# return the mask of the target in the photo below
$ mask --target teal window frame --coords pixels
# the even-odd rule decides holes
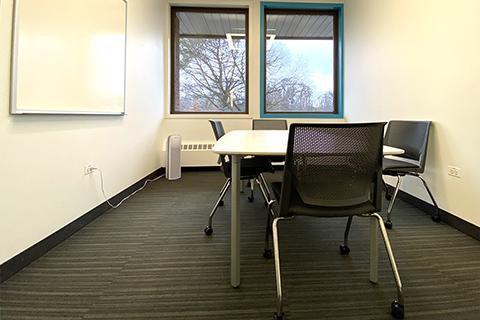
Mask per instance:
[[[343,118],[344,114],[344,110],[343,69],[343,29],[343,19],[344,5],[339,3],[301,3],[279,2],[261,2],[260,7],[260,94],[260,118]],[[338,12],[338,41],[337,72],[338,76],[337,81],[337,113],[266,113],[265,106],[265,102],[266,98],[265,93],[266,74],[265,69],[265,59],[266,55],[265,48],[265,13],[266,9],[283,9],[306,10],[329,10]]]

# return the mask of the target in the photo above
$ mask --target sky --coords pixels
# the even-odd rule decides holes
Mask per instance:
[[[279,40],[275,39],[273,45],[274,46],[275,42],[280,43],[289,51],[293,65],[297,62],[304,62],[307,66],[306,71],[306,75],[314,85],[318,93],[322,93],[328,91],[333,91],[333,40]]]

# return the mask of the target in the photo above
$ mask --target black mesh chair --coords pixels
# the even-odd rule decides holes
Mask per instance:
[[[261,179],[259,179],[260,174],[267,172],[274,172],[273,166],[267,158],[259,157],[255,157],[251,158],[245,158],[241,159],[240,170],[240,179],[243,180],[256,181],[260,186],[261,192],[266,203],[271,202],[265,191],[266,187]],[[220,194],[209,216],[208,224],[204,230],[206,235],[211,235],[213,232],[212,224],[214,215],[218,207],[223,205],[223,199],[231,184],[232,179],[231,176],[231,163],[228,155],[219,155],[219,161],[221,164],[221,168],[224,174],[227,179],[221,190]],[[216,140],[219,140],[225,133],[222,122],[217,120],[209,120],[213,130]],[[248,201],[253,202],[253,183],[251,189],[251,193]]]
[[[371,228],[373,241],[371,241],[371,267],[370,281],[377,282],[376,229],[377,224],[380,228],[393,272],[397,288],[397,300],[392,301],[391,312],[395,318],[403,318],[404,314],[402,285],[383,220],[377,212],[381,212],[382,188],[382,153],[384,123],[369,123],[365,124],[292,124],[290,128],[283,182],[271,184],[279,203],[279,207],[272,223],[277,293],[277,309],[274,318],[278,320],[285,319],[283,312],[283,301],[280,266],[278,231],[278,222],[298,216],[323,217],[348,217],[349,221],[345,235],[345,244],[341,247],[347,247],[348,230],[353,216],[367,217],[372,219]]]
[[[385,157],[383,160],[383,174],[397,177],[397,181],[392,198],[390,196],[387,188],[387,197],[390,201],[387,211],[387,220],[384,225],[389,229],[392,229],[391,214],[401,183],[401,177],[406,176],[411,176],[419,178],[422,182],[430,197],[435,209],[432,219],[436,222],[440,221],[438,206],[426,182],[420,175],[425,169],[429,133],[431,125],[431,121],[400,121],[397,120],[389,122],[383,143],[387,145],[403,149],[406,153],[393,157]]]

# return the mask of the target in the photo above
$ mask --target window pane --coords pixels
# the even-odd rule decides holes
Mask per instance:
[[[267,10],[266,15],[266,88],[265,107],[267,113],[283,112],[310,113],[336,113],[335,54],[336,50],[334,14],[311,12],[302,14],[297,11],[289,12],[285,10],[281,11]]]
[[[173,112],[236,113],[247,113],[247,95],[246,88],[247,70],[246,13],[238,10],[230,12],[224,8],[215,13],[215,9],[207,9],[203,12],[199,11],[190,12],[186,10],[176,10],[174,17],[176,21],[176,48],[174,68],[174,105]]]

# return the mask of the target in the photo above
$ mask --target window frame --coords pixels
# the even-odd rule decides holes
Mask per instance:
[[[171,39],[170,54],[170,115],[178,116],[179,115],[235,115],[239,116],[244,115],[249,115],[249,8],[233,7],[198,7],[175,5],[170,6],[170,35]],[[239,13],[245,15],[245,89],[245,111],[241,112],[193,112],[175,111],[175,105],[179,98],[179,90],[180,84],[178,62],[179,55],[178,50],[179,31],[178,20],[176,17],[177,12],[224,13]]]
[[[260,9],[260,118],[343,118],[344,113],[343,104],[343,14],[343,4],[333,3],[299,3],[277,2],[261,2]],[[334,16],[334,23],[337,23],[334,27],[334,112],[267,112],[266,107],[266,29],[266,18],[269,10],[280,13],[313,14],[325,13]]]

